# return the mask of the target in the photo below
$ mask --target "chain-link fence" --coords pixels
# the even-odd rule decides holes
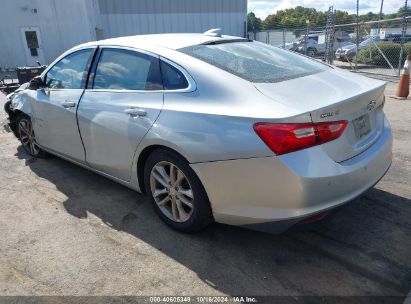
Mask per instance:
[[[398,18],[385,20],[339,25],[334,25],[332,17],[327,20],[327,25],[323,27],[310,28],[310,27],[295,29],[283,29],[248,33],[249,38],[300,53],[326,61],[342,68],[370,73],[398,76],[405,60],[406,55],[411,54],[411,28],[408,28],[408,24],[411,20],[411,17],[404,16],[403,18]]]

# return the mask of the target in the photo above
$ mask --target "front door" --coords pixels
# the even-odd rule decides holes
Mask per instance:
[[[25,55],[26,61],[26,66],[37,66],[39,62],[42,66],[45,64],[44,52],[43,52],[41,36],[40,35],[40,31],[38,27],[21,27],[21,32],[23,43],[23,47]]]
[[[69,54],[62,59],[51,68],[46,74],[44,80],[47,87],[36,91],[36,101],[32,103],[34,121],[33,124],[35,133],[39,144],[47,149],[51,150],[74,160],[81,162],[85,162],[85,154],[78,128],[76,114],[78,103],[84,91],[88,70],[94,50],[95,49],[84,49]]]
[[[157,118],[163,106],[163,97],[159,62],[159,58],[132,50],[103,47],[94,75],[90,89],[86,89],[78,108],[78,119],[80,131],[86,152],[86,161],[88,165],[95,169],[125,181],[130,180],[133,157],[139,143],[151,127]]]

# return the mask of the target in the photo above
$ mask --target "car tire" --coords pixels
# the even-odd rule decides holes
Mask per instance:
[[[7,101],[4,105],[4,110],[6,113],[6,114],[10,116],[11,108],[10,110],[11,101]]]
[[[213,222],[211,207],[205,190],[201,182],[186,160],[173,151],[166,149],[157,149],[150,154],[145,164],[144,171],[144,180],[146,192],[150,198],[156,211],[164,222],[173,228],[179,231],[189,233],[200,231],[208,225]]]
[[[22,113],[17,116],[16,121],[16,125],[18,137],[21,142],[24,149],[30,156],[38,158],[46,158],[48,155],[48,153],[40,148],[37,143],[36,140],[30,117],[27,115]]]
[[[308,48],[307,51],[307,56],[311,57],[315,57],[317,53],[317,50],[313,48]]]
[[[4,106],[4,110],[8,116],[9,122],[8,126],[9,128],[17,138],[19,137],[17,131],[16,125],[14,117],[14,114],[11,108],[10,109],[11,103],[11,101],[7,101]]]

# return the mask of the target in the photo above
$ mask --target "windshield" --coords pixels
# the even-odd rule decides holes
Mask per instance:
[[[264,83],[276,82],[305,76],[313,74],[329,69],[327,65],[321,63],[309,58],[272,46],[257,42],[246,41],[248,42],[233,42],[205,45],[197,45],[179,49],[179,51],[194,57],[252,82],[266,82]]]
[[[379,37],[377,36],[373,36],[375,37],[371,37],[365,40],[358,45],[363,46],[365,46],[369,45],[374,41],[378,41],[379,39]]]

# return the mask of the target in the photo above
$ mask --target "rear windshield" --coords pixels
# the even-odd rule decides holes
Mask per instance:
[[[204,45],[197,45],[179,49],[179,51],[194,57],[252,82],[269,83],[282,81],[314,74],[330,68],[328,66],[317,61],[288,51],[258,42],[248,41],[243,42],[234,42]]]

